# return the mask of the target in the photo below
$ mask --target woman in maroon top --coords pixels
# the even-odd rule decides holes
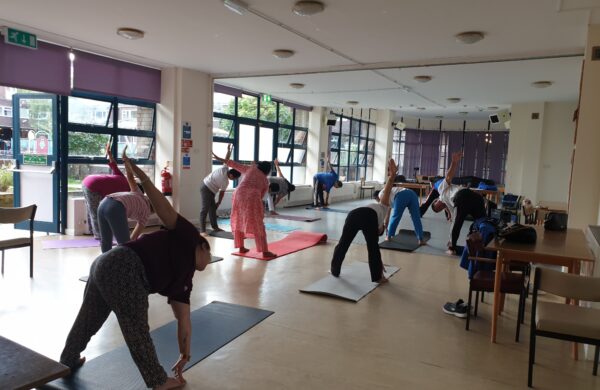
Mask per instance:
[[[191,323],[190,316],[190,297],[194,272],[204,270],[211,258],[209,243],[203,238],[192,224],[176,212],[164,196],[154,187],[147,175],[124,155],[123,160],[139,179],[156,212],[167,229],[143,235],[138,239],[116,247],[98,257],[92,264],[81,308],[69,334],[60,361],[72,369],[80,367],[86,360],[80,355],[93,335],[98,331],[110,313],[114,311],[131,354],[147,386],[156,389],[171,389],[183,386],[185,382],[182,376],[182,370],[190,358]],[[177,340],[181,354],[172,368],[174,376],[169,378],[158,360],[150,335],[148,323],[148,296],[153,292],[167,297],[178,323]]]
[[[101,235],[97,216],[99,205],[103,198],[110,194],[129,190],[129,185],[127,179],[120,170],[111,152],[111,145],[109,141],[106,146],[106,153],[109,160],[109,164],[112,174],[101,174],[89,175],[84,178],[82,182],[82,191],[86,203],[88,219],[88,223],[91,231],[95,238],[99,240]]]

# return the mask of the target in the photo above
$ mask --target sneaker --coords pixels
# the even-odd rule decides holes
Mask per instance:
[[[460,318],[466,318],[467,316],[468,311],[468,307],[464,302],[462,299],[460,299],[454,303],[450,302],[447,302],[443,307],[443,312],[450,315],[453,315]]]

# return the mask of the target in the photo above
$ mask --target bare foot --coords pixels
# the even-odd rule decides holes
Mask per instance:
[[[165,383],[159,386],[157,386],[152,389],[157,390],[163,390],[174,389],[179,388],[185,385],[186,381],[180,381],[177,379],[172,377],[168,377]]]
[[[419,241],[419,246],[423,246],[427,244],[426,241],[420,240]]]
[[[209,235],[207,232],[200,232],[200,235],[206,238],[210,236]]]
[[[250,250],[244,247],[240,247],[239,250],[240,253],[246,253]]]
[[[449,248],[450,249],[448,249],[444,252],[449,255],[454,255],[456,254],[454,250]]]
[[[268,251],[264,252],[263,253],[263,257],[268,257],[266,258],[273,257],[277,257],[277,255],[275,253]]]
[[[384,276],[383,276],[377,281],[376,282],[376,283],[381,284],[387,283],[390,280]]]
[[[389,235],[388,237],[387,235],[384,240],[385,241],[389,241],[390,239]]]

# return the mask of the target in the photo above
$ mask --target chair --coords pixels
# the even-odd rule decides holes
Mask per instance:
[[[365,185],[365,179],[366,178],[362,177],[360,183],[360,195],[362,200],[364,197],[364,191],[366,190],[370,190],[370,197],[372,197],[375,186],[373,185]]]
[[[33,277],[33,225],[37,207],[35,204],[29,206],[17,208],[0,208],[0,224],[12,224],[29,220],[29,237],[25,237],[4,239],[0,239],[0,251],[2,251],[1,273],[4,275],[4,251],[7,249],[12,249],[30,246],[30,277]]]
[[[519,342],[520,330],[520,326],[524,319],[524,315],[526,292],[529,279],[525,272],[520,273],[506,272],[502,272],[501,279],[501,293],[519,295],[519,301],[515,342]],[[469,330],[470,320],[471,315],[470,310],[473,290],[476,292],[474,311],[472,316],[477,317],[479,297],[481,291],[481,300],[483,303],[483,294],[486,292],[494,292],[495,271],[491,271],[488,266],[488,270],[476,270],[469,282],[468,306],[466,324],[466,330]],[[476,263],[482,262],[495,265],[496,261],[495,259],[480,257],[473,257],[469,256],[469,261]]]
[[[551,294],[570,299],[581,300],[593,302],[600,302],[600,278],[587,277],[565,273],[550,269],[536,267],[535,274],[532,307],[528,378],[528,386],[532,387],[533,366],[535,359],[536,337],[546,337],[586,344],[595,345],[595,354],[593,370],[593,376],[597,375],[600,347],[600,310],[562,303],[546,302],[538,302],[538,291],[544,291]]]

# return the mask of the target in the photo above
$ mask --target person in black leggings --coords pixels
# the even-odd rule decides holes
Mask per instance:
[[[388,281],[384,274],[384,270],[379,247],[379,237],[385,232],[385,225],[384,221],[390,206],[390,194],[397,168],[393,159],[390,159],[388,167],[388,179],[378,203],[369,204],[368,206],[356,208],[349,213],[345,221],[341,237],[337,246],[335,247],[331,264],[331,274],[336,277],[340,277],[341,267],[350,245],[358,232],[362,231],[367,244],[369,269],[370,267],[371,281],[379,283],[384,283]]]
[[[461,177],[456,177],[452,178],[452,184],[457,185],[464,186],[468,188],[478,188],[480,183],[483,183],[487,185],[494,185],[495,183],[493,180],[480,178],[473,176],[465,176]],[[439,198],[440,194],[438,190],[440,184],[446,178],[442,178],[435,181],[433,185],[432,189],[429,193],[425,201],[420,206],[420,212],[422,218],[423,216],[434,201]]]

